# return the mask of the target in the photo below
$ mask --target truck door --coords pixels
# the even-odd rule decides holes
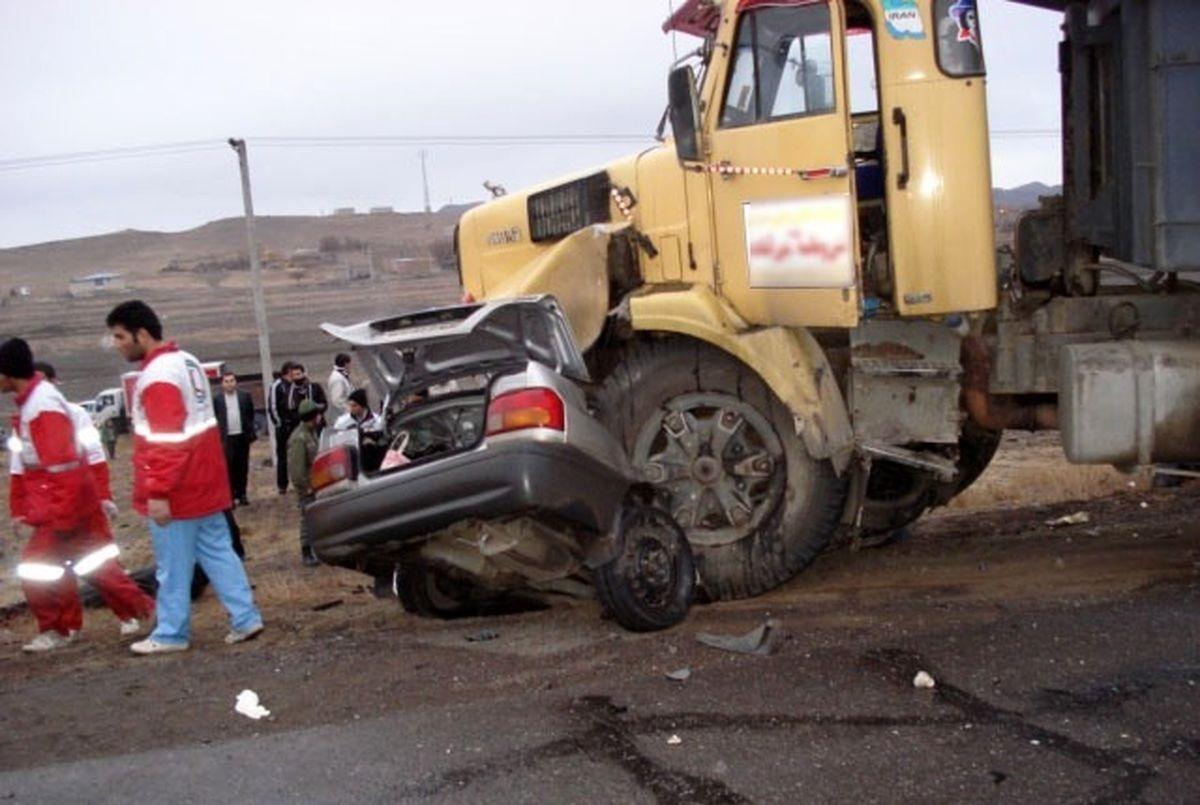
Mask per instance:
[[[991,309],[998,303],[983,57],[976,0],[883,0],[876,13],[875,39],[878,47],[881,124],[887,165],[886,204],[896,309],[903,315],[918,316]]]
[[[717,260],[716,282],[720,292],[749,323],[769,325],[856,326],[860,304],[852,179],[849,169],[849,119],[844,77],[843,14],[839,3],[820,0],[739,0],[738,13],[725,16],[717,40],[731,45],[716,48],[706,115],[710,187]]]

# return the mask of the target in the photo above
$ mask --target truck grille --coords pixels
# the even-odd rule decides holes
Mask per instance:
[[[528,215],[531,241],[540,242],[561,238],[587,226],[610,221],[610,181],[606,172],[602,172],[531,195],[528,200]]]

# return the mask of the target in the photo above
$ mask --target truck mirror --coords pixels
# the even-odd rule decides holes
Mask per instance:
[[[691,66],[684,66],[671,71],[669,78],[669,105],[670,117],[677,155],[680,161],[698,161],[700,157],[699,138],[700,120],[695,75]]]

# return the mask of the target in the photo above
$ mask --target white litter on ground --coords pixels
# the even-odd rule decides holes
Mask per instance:
[[[935,687],[936,683],[934,679],[930,674],[923,670],[917,673],[913,680],[913,686],[922,689],[931,689]]]
[[[252,719],[258,720],[271,715],[270,711],[261,705],[258,694],[252,690],[247,689],[240,692],[237,697],[235,707],[235,711]]]
[[[682,744],[682,739],[676,734],[672,734],[667,740],[667,744],[673,746]]]
[[[1090,517],[1088,513],[1083,511],[1079,511],[1069,515],[1046,521],[1046,525],[1052,527],[1070,526],[1084,524],[1090,522]]]

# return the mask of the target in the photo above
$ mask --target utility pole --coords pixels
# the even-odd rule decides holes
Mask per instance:
[[[422,148],[419,152],[419,156],[421,164],[424,200],[424,213],[431,213],[431,208],[429,188],[426,165],[426,160],[429,153]]]
[[[244,139],[229,138],[228,142],[238,156],[243,198],[249,258],[252,278],[253,300],[257,332],[264,401],[269,409],[272,380],[272,364],[261,267],[256,236],[246,144]],[[276,465],[275,434],[274,424],[268,415],[267,420],[271,448],[270,453],[272,466]]]

